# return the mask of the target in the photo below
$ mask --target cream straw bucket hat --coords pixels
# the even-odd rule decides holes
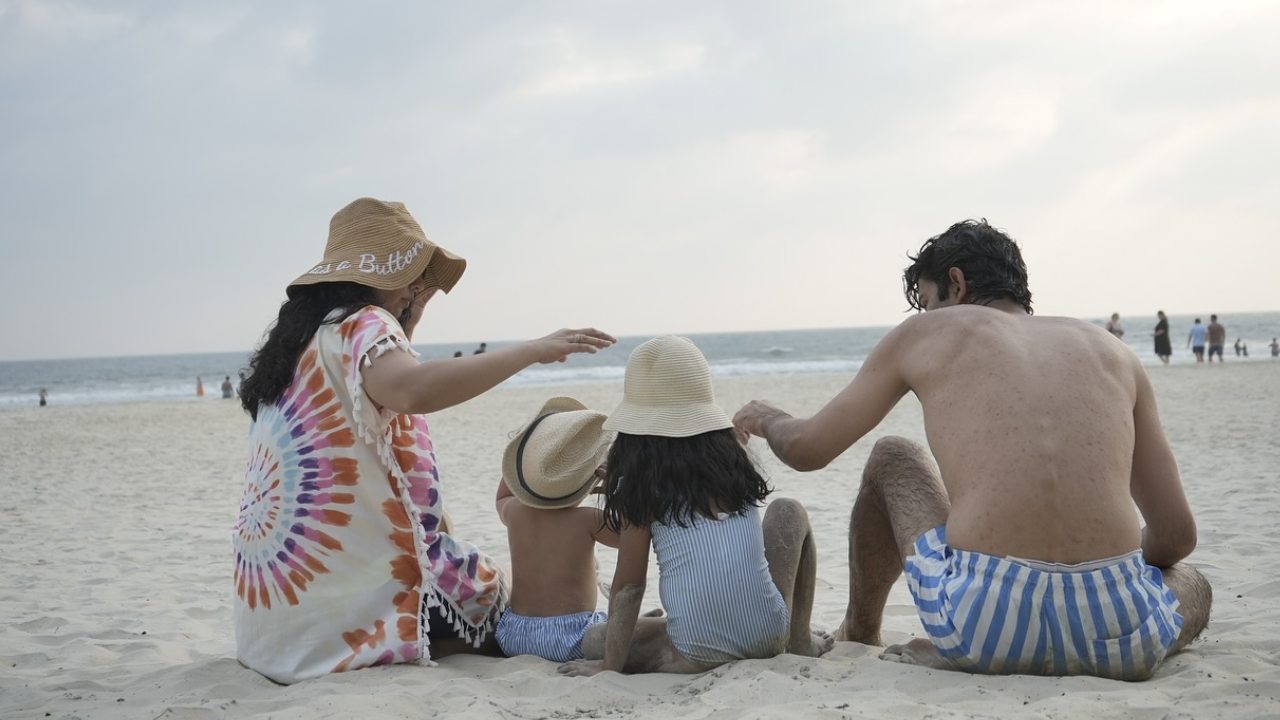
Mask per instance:
[[[454,287],[467,266],[464,259],[432,243],[402,203],[360,197],[333,215],[323,259],[291,283],[286,290],[289,295],[299,286],[328,282],[348,281],[383,290],[397,290],[407,287],[427,270],[428,288],[438,288],[447,293]]]
[[[547,401],[529,425],[507,445],[503,460],[503,480],[516,498],[528,506],[551,509],[576,506],[595,486],[595,471],[604,460],[610,445],[609,438],[602,428],[605,414],[590,410],[573,398],[557,397]]]
[[[626,368],[623,399],[604,424],[604,429],[634,435],[652,435],[668,437],[686,437],[732,427],[731,419],[715,403],[708,364],[696,345],[687,338],[669,335],[655,338],[640,345],[632,352]]]

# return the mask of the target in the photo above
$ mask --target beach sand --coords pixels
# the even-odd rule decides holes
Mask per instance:
[[[247,419],[235,402],[216,399],[177,404],[34,408],[0,412],[0,718],[412,717],[843,718],[1129,717],[1136,718],[1280,717],[1280,553],[1275,552],[1280,471],[1280,362],[1151,368],[1166,428],[1199,524],[1199,547],[1191,558],[1215,586],[1212,620],[1201,640],[1168,662],[1151,681],[1133,684],[1088,678],[990,677],[927,670],[878,660],[879,648],[844,642],[821,660],[790,656],[733,663],[701,675],[559,677],[553,663],[537,659],[447,658],[434,667],[404,665],[339,674],[282,688],[236,663],[231,622],[231,531],[241,494]],[[550,394],[568,394],[607,412],[621,393],[620,383],[574,387],[501,389],[431,418],[450,514],[460,533],[507,563],[506,539],[491,505],[506,440]],[[923,442],[919,405],[909,396],[878,429],[825,470],[804,475],[782,467],[757,439],[752,447],[779,495],[800,499],[810,512],[819,550],[816,624],[831,631],[840,623],[847,598],[846,525],[861,469],[875,437],[895,433]],[[750,398],[766,398],[797,414],[814,412],[848,380],[847,376],[726,378],[716,382],[720,405],[731,411]],[[922,633],[902,580],[889,596],[885,641],[900,642]],[[612,577],[612,550],[599,550],[601,580]],[[658,605],[655,566],[645,607]]]

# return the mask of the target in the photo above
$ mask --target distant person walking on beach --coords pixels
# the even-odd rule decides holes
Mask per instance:
[[[985,222],[966,221],[927,241],[903,275],[909,304],[924,312],[904,321],[878,342],[851,383],[815,415],[801,420],[758,400],[748,404],[734,417],[738,430],[763,437],[782,462],[803,472],[824,467],[874,428],[909,391],[921,402],[929,450],[901,437],[881,437],[870,452],[852,514],[850,534],[850,602],[838,638],[879,645],[883,612],[891,586],[904,570],[927,637],[886,649],[882,658],[977,673],[1084,674],[1127,680],[1144,679],[1201,632],[1208,620],[1212,591],[1201,573],[1182,562],[1196,546],[1196,526],[1156,410],[1154,390],[1137,356],[1112,342],[1093,324],[1066,318],[1033,316],[1025,266],[1016,243]]]
[[[45,388],[41,388],[38,393],[39,403],[39,407],[46,407],[48,403],[48,394]]]
[[[234,387],[229,376],[225,376],[224,382],[221,384],[222,399],[231,399],[234,394]]]
[[[201,376],[197,376],[196,383],[196,397],[203,397],[205,393],[203,384]]]
[[[238,661],[281,684],[374,665],[431,659],[462,652],[500,653],[492,634],[507,602],[507,583],[492,558],[458,537],[446,519],[432,441],[425,416],[476,397],[531,364],[556,362],[613,345],[613,337],[592,328],[562,330],[475,358],[418,362],[410,341],[426,305],[437,291],[450,292],[464,272],[466,261],[431,242],[402,204],[362,198],[341,209],[332,219],[324,257],[289,285],[278,318],[252,359],[240,398],[252,420],[244,496],[233,538],[235,553],[233,616]]]
[[[1208,326],[1208,361],[1212,363],[1214,354],[1218,355],[1219,363],[1223,362],[1223,350],[1225,345],[1226,335],[1225,327],[1218,322],[1218,316],[1215,314],[1210,316],[1210,322]]]
[[[1273,339],[1269,346],[1270,348],[1272,358],[1280,357],[1280,342],[1278,342],[1277,338],[1273,337]]]
[[[1205,343],[1208,331],[1207,327],[1202,324],[1200,318],[1196,318],[1188,336],[1187,344],[1192,350],[1198,363],[1204,363]]]
[[[1125,333],[1125,332],[1120,322],[1120,317],[1118,313],[1113,313],[1106,325],[1106,330],[1118,339],[1122,339]]]
[[[1157,311],[1158,321],[1153,332],[1154,340],[1154,352],[1164,364],[1168,365],[1172,353],[1169,332],[1169,324],[1166,316],[1163,310]]]

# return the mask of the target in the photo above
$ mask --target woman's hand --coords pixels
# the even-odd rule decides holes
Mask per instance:
[[[529,343],[534,350],[537,362],[544,364],[555,362],[564,362],[569,355],[577,353],[594,353],[598,350],[612,346],[617,341],[613,336],[593,328],[582,328],[578,329],[562,329]]]
[[[435,287],[421,292],[416,293],[413,299],[400,318],[398,318],[407,338],[412,341],[413,333],[416,326],[421,318],[426,304],[433,297],[437,290]]]

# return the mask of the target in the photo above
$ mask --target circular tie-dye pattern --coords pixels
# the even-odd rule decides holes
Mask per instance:
[[[260,407],[256,423],[269,430],[270,441],[261,440],[252,447],[245,490],[235,531],[238,537],[234,579],[237,594],[251,609],[272,607],[273,602],[298,605],[300,595],[317,575],[329,572],[323,559],[344,549],[332,532],[349,524],[352,516],[341,508],[354,502],[353,494],[341,491],[358,482],[357,459],[341,449],[353,447],[356,438],[348,425],[342,420],[335,394],[325,383],[313,349],[308,351],[300,361],[297,381],[278,405]]]

